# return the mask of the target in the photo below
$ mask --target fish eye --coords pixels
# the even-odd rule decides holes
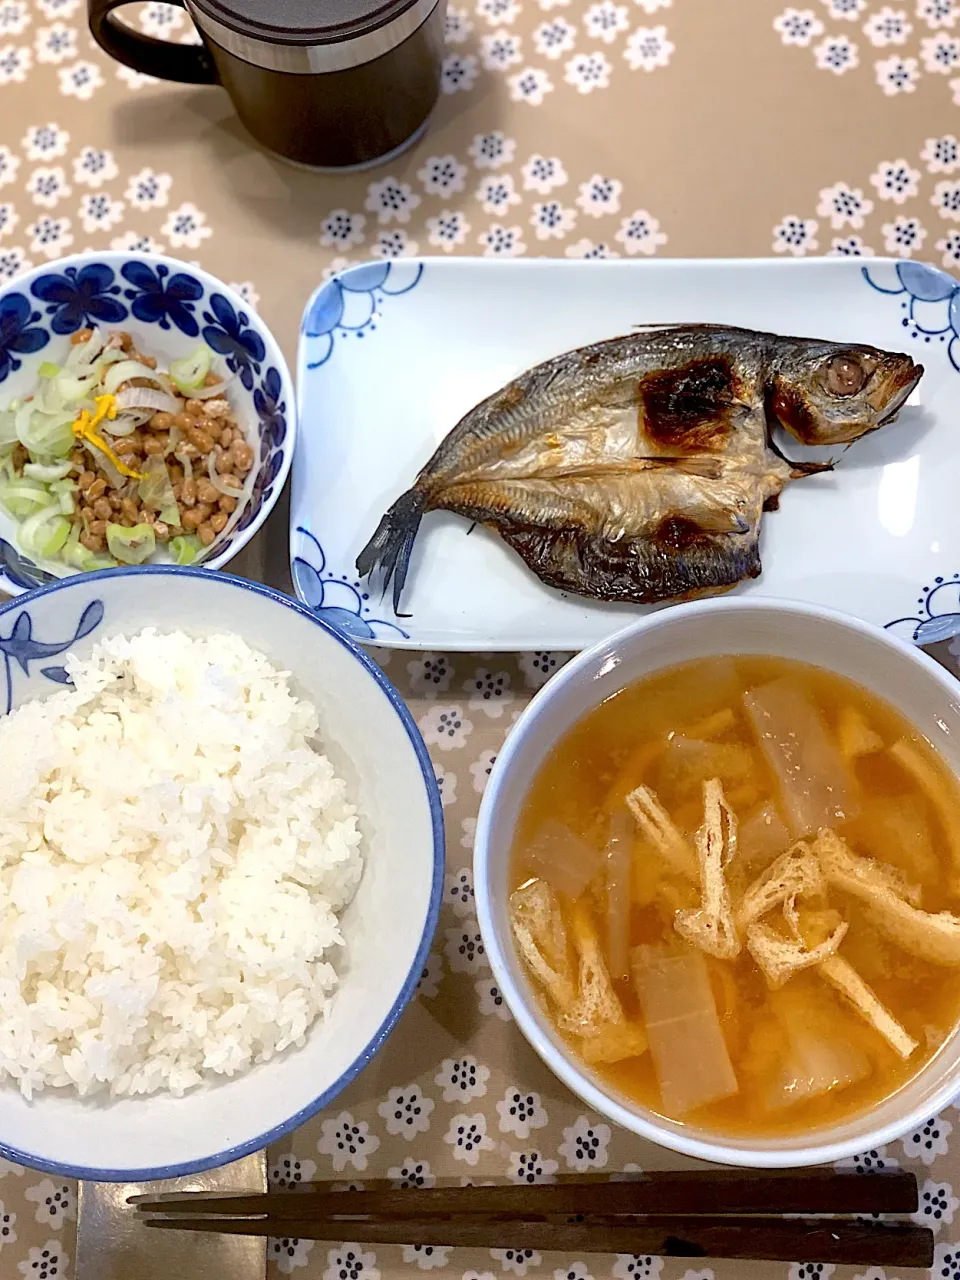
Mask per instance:
[[[867,379],[867,372],[858,359],[847,356],[834,356],[826,368],[826,387],[832,394],[842,397],[855,395],[862,389]]]

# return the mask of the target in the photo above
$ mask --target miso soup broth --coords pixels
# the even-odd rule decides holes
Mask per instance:
[[[723,1136],[766,1137],[818,1130],[877,1104],[915,1076],[950,1035],[960,1015],[960,840],[957,780],[929,743],[889,704],[848,680],[802,663],[771,657],[722,657],[678,665],[626,688],[576,724],[556,745],[535,778],[516,827],[511,864],[511,914],[515,943],[549,1018],[580,1059],[613,1090],[663,1115]]]

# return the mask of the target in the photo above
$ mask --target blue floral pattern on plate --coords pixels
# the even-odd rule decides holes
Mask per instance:
[[[32,618],[28,608],[18,612],[9,636],[0,636],[0,652],[3,656],[6,698],[5,714],[9,714],[13,704],[13,663],[17,664],[26,676],[31,676],[30,664],[65,653],[78,640],[92,633],[103,619],[105,610],[102,601],[94,600],[89,603],[83,611],[72,636],[68,640],[53,642],[43,642],[34,638]],[[41,674],[58,684],[68,685],[72,682],[63,666],[48,666],[41,669]]]
[[[917,598],[917,613],[898,618],[886,624],[885,628],[904,638],[923,645],[949,640],[960,634],[960,573],[956,573],[951,577],[936,576],[933,580],[933,585],[923,587],[921,596]]]
[[[375,262],[351,269],[333,278],[315,294],[303,319],[302,336],[317,341],[317,357],[308,363],[308,369],[315,369],[326,363],[332,355],[337,334],[344,336],[351,334],[361,339],[367,331],[375,330],[383,298],[402,295],[413,290],[422,279],[425,264],[407,264],[400,262]]]
[[[126,264],[121,271],[122,276],[134,287],[125,290],[125,296],[131,300],[131,312],[141,323],[158,324],[161,329],[169,330],[172,322],[185,336],[198,337],[200,330],[193,313],[197,302],[203,297],[203,287],[196,278],[182,272],[171,273],[169,268],[163,264],[151,265],[143,262],[135,261]]]
[[[113,269],[102,263],[94,263],[81,268],[67,267],[62,274],[52,273],[42,275],[31,284],[31,294],[45,304],[52,332],[59,335],[69,335],[84,327],[94,327],[98,324],[118,324],[127,318],[128,310],[118,299],[122,289],[116,283]]]
[[[210,300],[210,310],[203,313],[204,324],[203,339],[211,349],[224,357],[229,368],[238,375],[247,390],[252,390],[266,353],[265,345],[256,330],[250,326],[250,318],[244,310],[236,311],[227,298],[220,294],[213,294]]]
[[[895,268],[896,283],[884,284],[875,279],[867,267],[862,268],[863,275],[868,284],[879,293],[902,298],[900,305],[904,313],[901,323],[909,332],[912,339],[930,343],[936,340],[947,345],[947,354],[955,370],[960,370],[960,282],[943,271],[925,264],[907,261],[898,263]]]
[[[20,369],[22,363],[16,356],[36,353],[48,344],[49,334],[37,324],[42,318],[39,311],[34,311],[28,299],[21,293],[11,293],[0,299],[0,384],[12,373]]]
[[[318,539],[306,528],[298,525],[296,532],[300,539],[301,553],[294,556],[291,567],[293,579],[298,597],[325,621],[357,640],[376,641],[385,631],[406,639],[408,634],[395,624],[373,616],[368,594],[357,578],[349,579],[347,575],[336,575],[328,570],[325,553]]]

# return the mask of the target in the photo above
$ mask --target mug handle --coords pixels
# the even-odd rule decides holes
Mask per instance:
[[[192,84],[218,84],[219,80],[214,62],[206,45],[181,45],[147,36],[117,21],[112,15],[114,11],[131,0],[88,0],[88,20],[91,33],[97,44],[114,59],[136,71],[161,79]],[[172,1],[185,8],[183,0]]]

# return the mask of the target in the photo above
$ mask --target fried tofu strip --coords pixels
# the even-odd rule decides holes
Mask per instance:
[[[845,997],[861,1015],[890,1045],[902,1059],[907,1059],[919,1045],[882,1003],[875,993],[846,960],[838,955],[832,955],[820,965],[820,972],[824,979]]]
[[[797,972],[823,963],[834,955],[845,935],[848,927],[846,922],[841,922],[831,936],[817,946],[810,947],[800,938],[786,938],[770,925],[762,921],[757,921],[747,930],[746,941],[747,948],[772,988],[778,988]]]
[[[832,830],[825,828],[818,833],[813,848],[823,872],[830,884],[872,903],[891,895],[918,908],[921,899],[921,887],[908,881],[899,869],[853,853],[848,844]]]
[[[576,996],[566,930],[558,901],[552,889],[544,881],[536,879],[518,889],[510,897],[510,919],[516,946],[530,972],[560,1009],[569,1009],[574,1003]]]
[[[741,945],[733,915],[730,891],[724,869],[736,853],[737,817],[727,803],[719,779],[713,779],[703,783],[704,821],[697,833],[696,841],[701,889],[701,904],[699,908],[677,911],[674,922],[677,933],[704,951],[720,959],[731,959],[740,953]]]
[[[954,892],[960,892],[960,833],[957,822],[957,796],[951,792],[914,743],[904,738],[895,743],[890,749],[890,754],[911,776],[923,790],[937,815],[949,846],[953,870],[952,885]]]
[[[603,955],[602,948],[587,907],[582,901],[576,901],[571,909],[570,930],[578,958],[577,998],[561,1012],[557,1022],[561,1028],[581,1036],[597,1036],[606,1024],[622,1023],[624,1017],[622,1007],[614,989]]]
[[[820,897],[826,892],[826,883],[818,860],[809,845],[801,841],[777,857],[773,863],[752,882],[745,892],[736,913],[737,926],[741,931],[745,931],[755,922],[774,908],[797,896]]]
[[[639,786],[626,797],[626,803],[641,830],[657,851],[673,870],[696,883],[697,875],[696,858],[687,840],[673,822],[654,791],[645,786]]]

